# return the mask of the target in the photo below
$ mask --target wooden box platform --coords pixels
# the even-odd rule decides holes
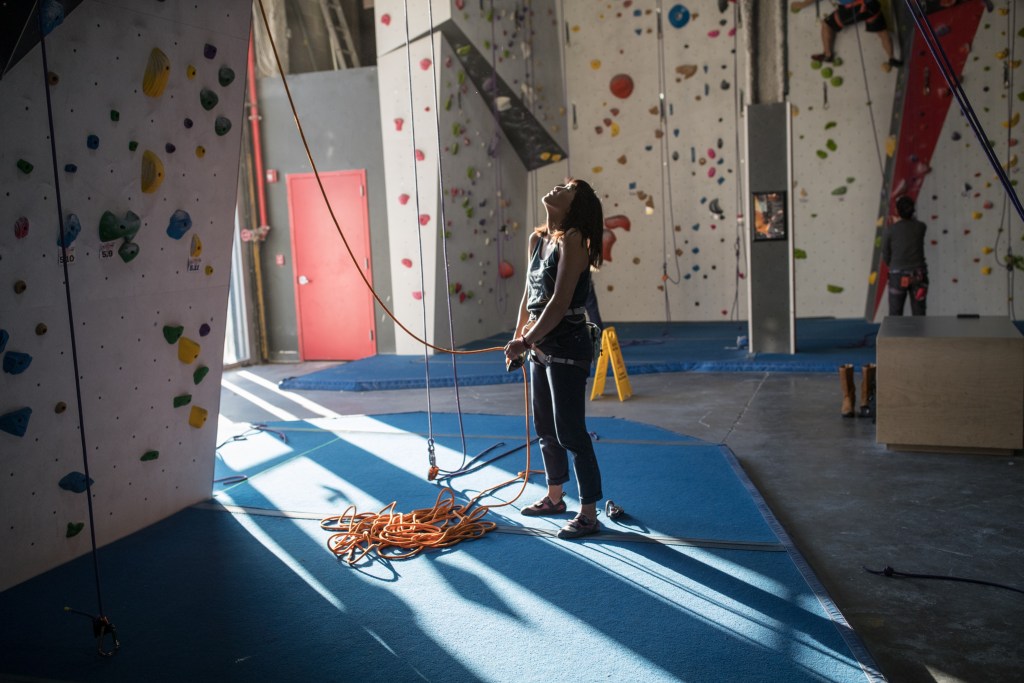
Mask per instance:
[[[910,450],[1005,453],[1024,448],[1024,337],[1009,319],[1001,317],[962,318],[948,317],[885,317],[877,338],[877,441],[894,450]]]

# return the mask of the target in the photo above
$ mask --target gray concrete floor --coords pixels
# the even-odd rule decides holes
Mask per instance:
[[[878,577],[862,569],[890,566],[901,572],[979,579],[1024,589],[1024,464],[1019,457],[893,452],[876,443],[873,420],[841,418],[838,376],[794,373],[671,373],[630,377],[635,396],[619,403],[611,377],[604,397],[588,404],[589,415],[629,418],[729,447],[890,682],[1024,681],[1024,594],[1003,589],[961,582]],[[296,392],[340,414],[409,412],[426,410],[425,389],[376,392]],[[224,379],[303,418],[313,415],[251,379],[255,376],[275,382],[329,365],[310,363],[299,365],[268,365],[227,371]],[[522,385],[461,387],[458,395],[464,412],[523,415]],[[278,419],[227,389],[222,392],[222,416],[237,423]],[[453,412],[457,408],[454,389],[434,389],[430,391],[432,411]]]

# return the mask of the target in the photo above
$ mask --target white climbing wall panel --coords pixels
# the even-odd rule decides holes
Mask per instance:
[[[69,277],[97,541],[102,546],[209,496],[211,490],[236,189],[250,17],[249,0],[134,2],[85,0],[45,37],[50,76],[47,80],[38,44],[0,80],[0,131],[0,330],[7,332],[4,358],[11,357],[0,376],[0,416],[32,410],[24,431],[0,417],[0,495],[6,517],[0,533],[7,551],[0,563],[0,591],[90,550],[86,494],[72,491],[84,470],[72,360],[72,345],[58,239],[58,210],[47,120],[46,87],[48,79],[53,106],[59,190],[66,226],[75,215],[82,230],[69,245]],[[101,220],[107,211],[112,220],[101,240]],[[19,354],[30,356],[32,361],[19,373]],[[146,168],[143,158],[160,160]]]

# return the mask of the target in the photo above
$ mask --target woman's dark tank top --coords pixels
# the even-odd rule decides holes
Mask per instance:
[[[544,245],[550,238],[545,234],[537,240],[531,258],[527,277],[528,285],[527,310],[533,318],[539,316],[554,293],[560,250],[557,246],[551,250],[547,257],[543,257]],[[591,284],[591,275],[588,267],[580,276],[569,304],[569,309],[582,308],[585,304]]]

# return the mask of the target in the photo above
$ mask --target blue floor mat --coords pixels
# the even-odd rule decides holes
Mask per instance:
[[[267,680],[467,681],[627,680],[632,681],[881,681],[867,653],[765,507],[727,448],[629,421],[607,418],[591,421],[606,488],[628,511],[621,523],[604,519],[605,531],[584,541],[568,542],[522,531],[551,529],[554,521],[522,518],[513,507],[490,511],[500,529],[482,538],[404,561],[373,561],[351,568],[331,556],[317,516],[287,515],[284,510],[337,513],[343,506],[401,499],[400,511],[435,499],[437,486],[425,480],[424,414],[410,414],[272,423],[267,431],[222,446],[215,477],[246,474],[246,482],[218,488],[214,501],[187,510],[99,550],[106,613],[118,628],[123,647],[115,658],[97,657],[89,620],[62,612],[64,604],[87,611],[96,601],[92,559],[84,556],[0,594],[0,612],[18,617],[0,621],[0,676],[89,681]],[[471,415],[465,424],[470,455],[501,442],[525,441],[521,417]],[[452,467],[463,459],[456,415],[434,414],[438,464]],[[517,450],[479,472],[456,479],[458,490],[469,493],[522,469],[524,453]],[[543,491],[541,482],[532,480],[516,508]]]
[[[859,319],[823,319],[797,320],[797,354],[751,354],[737,344],[738,338],[747,335],[747,324],[743,322],[695,323],[624,323],[614,325],[629,375],[692,371],[697,372],[835,372],[840,364],[851,363],[858,366],[875,361],[875,339],[879,326]],[[353,391],[425,388],[427,368],[422,355],[378,355],[283,380],[280,385],[283,389]],[[436,355],[429,360],[430,387],[454,386],[456,374],[460,386],[518,383],[523,380],[519,372],[506,373],[501,351],[469,356],[458,356],[456,369],[448,356]],[[468,350],[501,347],[507,342],[507,335],[497,335],[463,346]]]

